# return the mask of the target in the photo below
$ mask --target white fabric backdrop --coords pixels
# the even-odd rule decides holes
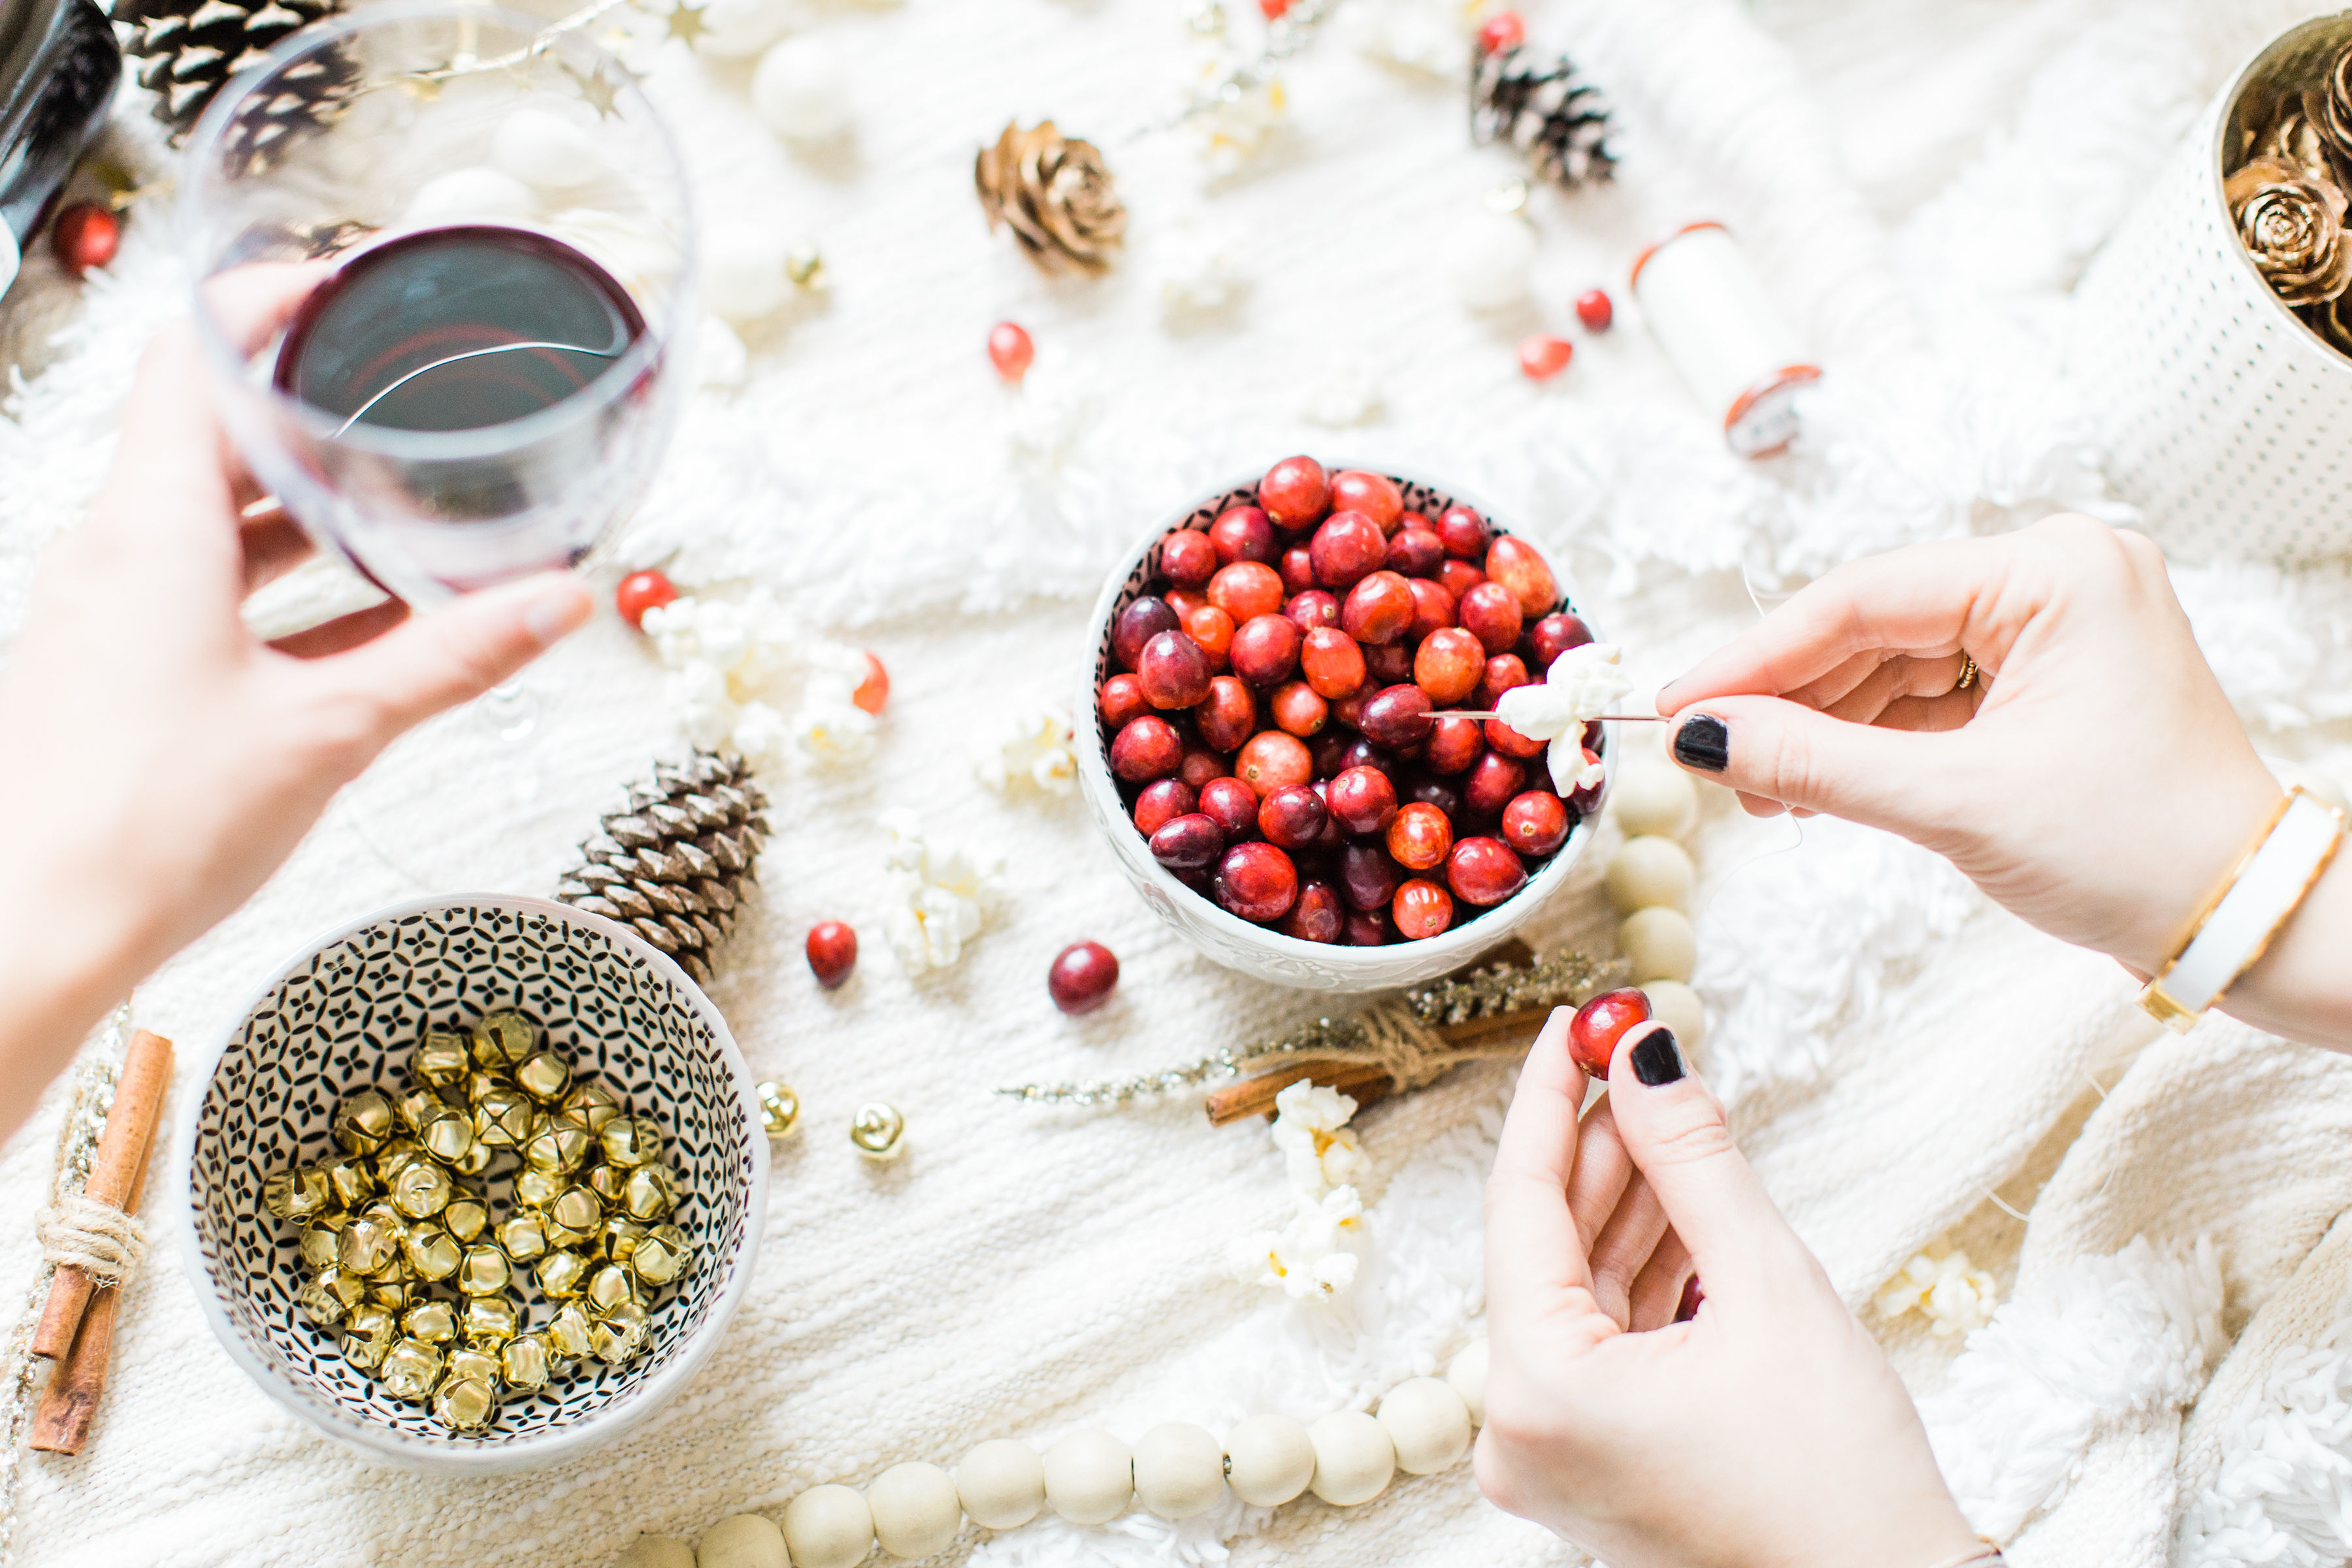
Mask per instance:
[[[2241,52],[2301,7],[2168,0],[1695,0],[1530,5],[1534,36],[1576,51],[1622,104],[1623,163],[1615,189],[1538,197],[1539,305],[1491,321],[1466,314],[1442,281],[1448,230],[1511,165],[1465,144],[1457,84],[1366,58],[1338,26],[1289,71],[1290,124],[1258,163],[1205,184],[1180,138],[1123,139],[1172,105],[1189,46],[1172,4],[915,0],[902,7],[815,6],[807,23],[847,52],[858,110],[852,150],[810,161],[787,153],[748,113],[740,71],[667,58],[654,88],[684,129],[706,214],[817,238],[836,280],[829,307],[752,335],[750,384],[700,398],[648,510],[640,552],[676,547],[681,581],[758,585],[887,661],[896,685],[877,757],[837,773],[780,775],[761,896],[713,989],[756,1068],[801,1090],[806,1131],[781,1151],[755,1289],[718,1357],[677,1405],[627,1443],[539,1478],[461,1486],[370,1468],[278,1412],[218,1352],[171,1261],[131,1288],[111,1394],[88,1456],[29,1464],[22,1559],[80,1564],[602,1563],[642,1528],[675,1534],[910,1457],[950,1463],[980,1438],[1283,1410],[1306,1419],[1443,1363],[1480,1307],[1477,1192],[1509,1074],[1488,1065],[1368,1117],[1376,1251],[1355,1296],[1336,1310],[1278,1304],[1222,1277],[1224,1241],[1282,1213],[1280,1165],[1260,1129],[1207,1130],[1194,1106],[1044,1114],[993,1100],[993,1084],[1134,1071],[1271,1032],[1316,1005],[1213,969],[1145,916],[1076,803],[1001,803],[971,784],[969,757],[994,718],[1066,693],[1097,577],[1149,519],[1202,483],[1303,448],[1455,475],[1549,543],[1580,599],[1652,682],[1754,618],[1738,568],[1765,587],[1876,547],[2105,502],[2059,363],[2072,278]],[[1750,825],[1715,800],[1702,837],[1701,984],[1717,1021],[1705,1060],[1775,1191],[1857,1304],[1916,1247],[1949,1227],[2009,1284],[2021,1228],[1985,1197],[2026,1205],[2142,1043],[2116,970],[2019,929],[1926,856],[1833,823]],[[677,738],[646,647],[605,619],[532,672],[540,723],[512,750],[461,712],[396,748],[239,915],[142,990],[141,1018],[197,1056],[270,966],[331,921],[430,888],[547,890],[599,809]],[[142,339],[179,297],[162,208],[137,212],[114,273],[69,289],[37,258],[0,321],[21,376],[0,426],[0,629],[20,622],[35,551],[83,509],[112,450],[114,410]],[[1681,393],[1618,284],[1640,242],[1697,215],[1732,222],[1833,374],[1808,452],[1742,468]],[[966,1533],[945,1562],[1547,1563],[1574,1553],[1478,1500],[1465,1466],[1344,1513],[1307,1500],[1275,1515]],[[2207,646],[2265,750],[2343,765],[2352,696],[2352,600],[2342,575],[2215,567],[2179,578]],[[1045,282],[984,230],[970,194],[970,154],[1016,112],[1103,142],[1135,216],[1129,255],[1102,283]],[[899,805],[1009,852],[1013,900],[957,972],[910,982],[881,942],[880,809]],[[1618,294],[1619,326],[1543,390],[1518,376],[1511,346],[1595,281]],[[1190,226],[1231,241],[1249,287],[1228,310],[1164,321],[1156,280]],[[0,1154],[0,1279],[26,1276],[56,1106]],[[1118,1002],[1078,1022],[1052,1012],[1039,982],[1050,953],[1080,935],[1108,942],[1125,965]],[[799,961],[800,933],[820,917],[849,918],[868,939],[857,978],[828,997]],[[2078,1525],[2032,1562],[2161,1561],[2152,1504],[2128,1528]],[[850,1107],[879,1096],[908,1112],[910,1156],[872,1170],[841,1137]],[[1031,392],[1008,399],[980,353],[987,325],[1009,314],[1041,345]],[[1342,367],[1380,388],[1385,416],[1334,432],[1302,410]],[[2239,1293],[2290,1273],[2325,1216],[2223,1268]],[[2170,1434],[2133,1431],[2090,1468],[2170,1478]],[[1588,874],[1545,917],[1551,936],[1608,942]],[[2131,1237],[2100,1231],[2095,1169],[2059,1251],[2104,1257]],[[1952,1347],[1906,1329],[1891,1343],[1923,1394],[1942,1385]],[[2096,1403],[2079,1436],[2053,1437],[2059,1475],[2112,1420]]]

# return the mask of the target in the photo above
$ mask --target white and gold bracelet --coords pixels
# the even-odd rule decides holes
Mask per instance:
[[[2346,831],[2345,815],[2297,784],[2276,809],[2260,838],[2201,913],[2179,953],[2142,989],[2138,1003],[2150,1014],[2176,1032],[2187,1032],[2227,989],[2258,961],[2278,931],[2286,924],[2332,861]]]

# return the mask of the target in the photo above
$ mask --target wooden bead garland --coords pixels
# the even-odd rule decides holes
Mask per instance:
[[[1266,1415],[1250,1418],[1234,1428],[1228,1437],[1228,1480],[1240,1500],[1255,1506],[1276,1506],[1291,1501],[1307,1489],[1315,1471],[1315,1450],[1305,1427],[1285,1415]]]
[[[1372,1500],[1387,1488],[1395,1471],[1395,1453],[1388,1432],[1375,1417],[1362,1411],[1341,1411],[1327,1415],[1308,1426],[1307,1431],[1316,1453],[1316,1468],[1310,1489],[1320,1500],[1337,1506],[1356,1506]]]
[[[1137,1501],[1162,1520],[1178,1521],[1202,1513],[1213,1506],[1223,1489],[1225,1452],[1207,1430],[1192,1424],[1171,1422],[1150,1429],[1135,1445],[1133,1462],[1133,1488]]]
[[[1094,1428],[1065,1436],[1044,1452],[1043,1460],[1047,1503],[1073,1524],[1104,1523],[1126,1510],[1132,1494],[1133,1464],[1130,1450],[1113,1435]]]
[[[695,1568],[791,1568],[784,1535],[775,1522],[758,1514],[743,1514],[723,1519],[704,1532],[694,1555]]]
[[[875,1533],[884,1550],[898,1557],[911,1559],[929,1556],[945,1548],[954,1538],[961,1524],[961,1507],[956,1483],[946,1470],[924,1462],[906,1462],[890,1468],[870,1483],[866,1493]]]
[[[1012,1529],[1027,1522],[1044,1509],[1046,1496],[1044,1467],[1035,1448],[1013,1439],[993,1439],[977,1446],[955,1470],[955,1479],[963,1509],[975,1523],[995,1530]]]
[[[1433,1474],[1449,1468],[1468,1453],[1474,1434],[1466,1402],[1446,1383],[1432,1377],[1412,1378],[1392,1389],[1381,1401],[1375,1416],[1391,1441],[1398,1468],[1413,1475]]]
[[[794,1499],[785,1509],[782,1529],[795,1568],[851,1568],[867,1556],[874,1542],[873,1517],[865,1496],[851,1487],[828,1483],[809,1489]]]
[[[1609,807],[1626,835],[1603,874],[1604,886],[1620,918],[1619,946],[1632,970],[1632,983],[1649,997],[1652,1016],[1670,1027],[1685,1050],[1697,1048],[1705,1037],[1704,1005],[1689,985],[1696,958],[1696,932],[1688,912],[1696,879],[1696,864],[1679,839],[1696,826],[1698,816],[1698,790],[1687,773],[1657,755],[1626,757],[1611,791]]]

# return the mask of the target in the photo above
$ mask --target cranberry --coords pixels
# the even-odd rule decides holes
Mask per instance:
[[[1281,787],[1265,795],[1259,807],[1257,820],[1260,832],[1266,840],[1286,849],[1302,848],[1316,842],[1321,837],[1328,816],[1325,804],[1313,789],[1302,784]]]
[[[1216,871],[1215,895],[1222,907],[1245,920],[1265,924],[1278,919],[1289,910],[1297,899],[1298,881],[1295,865],[1283,850],[1268,843],[1254,842],[1237,845],[1227,850]]]
[[[1215,818],[1204,813],[1195,812],[1174,816],[1151,832],[1149,847],[1157,862],[1173,871],[1200,871],[1215,864],[1224,852],[1226,833]]]
[[[1490,837],[1473,837],[1454,844],[1445,862],[1445,880],[1454,895],[1468,903],[1483,907],[1497,904],[1519,890],[1528,881],[1526,869],[1518,856],[1504,842]]]
[[[1564,803],[1552,792],[1537,788],[1513,797],[1501,815],[1501,836],[1504,842],[1522,854],[1533,857],[1548,856],[1557,851],[1565,842],[1572,825]]]
[[[1338,627],[1339,616],[1339,602],[1334,595],[1323,590],[1311,588],[1297,593],[1285,606],[1285,615],[1297,625],[1303,633],[1321,627]]]
[[[1674,1319],[1675,1322],[1688,1321],[1695,1318],[1706,1298],[1700,1279],[1695,1274],[1685,1280]]]
[[[1530,637],[1536,656],[1534,668],[1548,671],[1551,663],[1564,651],[1593,642],[1593,635],[1580,617],[1566,612],[1543,615],[1531,628]]]
[[[1317,779],[1308,785],[1324,805],[1325,812],[1322,827],[1314,841],[1318,848],[1335,850],[1344,845],[1348,837],[1328,807],[1329,780]]]
[[[1566,340],[1553,336],[1538,334],[1522,341],[1517,352],[1521,371],[1530,379],[1540,382],[1556,376],[1566,368],[1573,353],[1573,345]]]
[[[1139,678],[1131,673],[1120,673],[1105,681],[1099,692],[1099,714],[1104,724],[1115,732],[1129,720],[1147,710],[1149,706]]]
[[[1363,649],[1370,690],[1411,681],[1413,649],[1408,641],[1400,640],[1390,644],[1365,646]]]
[[[1137,798],[1133,812],[1133,819],[1138,829],[1148,837],[1169,821],[1197,810],[1197,794],[1194,788],[1177,778],[1157,780],[1145,786]]]
[[[1461,792],[1454,785],[1438,777],[1418,773],[1404,790],[1404,799],[1409,803],[1418,803],[1433,806],[1447,816],[1449,823],[1463,811]]]
[[[1369,765],[1352,765],[1337,773],[1327,784],[1327,798],[1332,818],[1347,832],[1366,837],[1385,832],[1398,812],[1398,797],[1392,782],[1386,773]]]
[[[1531,546],[1510,535],[1498,536],[1490,547],[1483,568],[1489,578],[1510,589],[1518,599],[1524,615],[1538,617],[1549,614],[1559,602],[1559,595],[1553,574],[1542,556]]]
[[[1286,599],[1281,576],[1270,566],[1256,561],[1239,561],[1222,568],[1213,578],[1206,592],[1211,603],[1232,616],[1236,626],[1258,616],[1279,613]]]
[[[1593,752],[1597,758],[1605,751],[1605,730],[1601,721],[1597,719],[1586,722],[1581,734],[1582,749]]]
[[[1303,677],[1318,694],[1334,700],[1350,697],[1364,686],[1368,670],[1361,647],[1350,636],[1336,627],[1319,627],[1308,630],[1303,640],[1300,659]]]
[[[1491,535],[1487,522],[1474,508],[1458,503],[1445,509],[1437,519],[1436,531],[1449,556],[1465,562],[1475,562],[1483,559],[1489,546]]]
[[[1145,714],[1129,721],[1114,738],[1110,752],[1111,764],[1118,776],[1132,783],[1140,783],[1174,774],[1184,757],[1183,744],[1173,726],[1155,714]]]
[[[1524,626],[1524,613],[1516,595],[1505,585],[1490,581],[1475,587],[1461,599],[1458,613],[1460,625],[1475,635],[1488,656],[1497,656],[1508,652],[1517,644]]]
[[[629,574],[621,581],[615,592],[615,605],[619,614],[633,628],[642,630],[642,619],[646,610],[674,602],[679,595],[676,587],[662,572],[648,569]]]
[[[1323,468],[1312,458],[1301,456],[1285,459],[1270,468],[1256,488],[1257,501],[1273,522],[1284,528],[1297,529],[1306,527],[1322,517],[1329,502],[1329,489]]]
[[[1430,733],[1432,704],[1428,693],[1416,685],[1400,684],[1381,689],[1365,705],[1358,725],[1366,738],[1377,745],[1397,752],[1418,744]]]
[[[996,323],[989,332],[986,344],[988,356],[1002,380],[1011,385],[1019,385],[1034,361],[1034,343],[1030,334],[1017,323],[1007,321]]]
[[[1192,607],[1184,617],[1184,634],[1199,647],[1212,670],[1223,670],[1229,666],[1231,644],[1235,634],[1235,622],[1228,613],[1213,605],[1202,605]]]
[[[1235,763],[1235,775],[1255,791],[1260,798],[1278,788],[1307,783],[1312,774],[1311,758],[1303,742],[1281,730],[1268,730],[1253,736],[1241,749]]]
[[[1263,18],[1269,23],[1280,19],[1291,7],[1296,0],[1257,0]]]
[[[1181,626],[1184,617],[1207,605],[1209,602],[1204,593],[1190,589],[1172,587],[1160,595],[1178,616],[1178,626]]]
[[[1176,776],[1185,784],[1198,793],[1213,781],[1232,776],[1228,758],[1203,746],[1195,745],[1186,748]]]
[[[1569,795],[1565,803],[1569,809],[1581,816],[1591,814],[1598,808],[1606,785],[1605,777],[1587,787],[1578,789]],[[1599,762],[1598,754],[1589,749],[1584,749],[1581,753],[1583,765],[1589,768]]]
[[[1344,929],[1345,912],[1336,889],[1327,882],[1310,879],[1300,887],[1296,902],[1278,928],[1283,933],[1302,940],[1329,944],[1339,942]]]
[[[1382,566],[1387,557],[1387,540],[1379,526],[1362,512],[1338,510],[1326,519],[1314,533],[1308,549],[1316,580],[1325,587],[1336,590],[1348,588]]]
[[[1160,546],[1160,569],[1175,585],[1195,589],[1204,586],[1221,563],[1217,551],[1206,534],[1187,528],[1168,534]]]
[[[866,676],[852,692],[852,700],[855,706],[870,714],[878,715],[887,703],[890,684],[887,670],[876,655],[867,650],[864,655],[866,666]]]
[[[1514,758],[1524,760],[1544,754],[1548,742],[1525,736],[1498,719],[1486,721],[1485,726],[1486,739],[1492,751]]]
[[[1277,687],[1270,700],[1269,708],[1276,723],[1286,731],[1302,738],[1317,735],[1328,722],[1328,704],[1304,681],[1293,680]]]
[[[1378,570],[1360,581],[1350,590],[1342,605],[1340,627],[1359,642],[1372,644],[1391,643],[1403,637],[1413,622],[1417,605],[1407,579],[1394,573]]]
[[[1400,885],[1391,901],[1391,913],[1400,934],[1406,940],[1424,940],[1440,934],[1451,925],[1454,913],[1453,899],[1444,887],[1430,879],[1415,878]]]
[[[1401,766],[1396,758],[1369,740],[1359,736],[1349,744],[1341,753],[1339,772],[1353,767],[1370,767],[1389,777],[1392,784],[1401,774]]]
[[[1257,793],[1240,779],[1228,776],[1212,780],[1199,789],[1199,810],[1212,818],[1230,840],[1244,838],[1255,833],[1258,801]]]
[[[1111,641],[1113,657],[1122,670],[1134,670],[1145,645],[1160,633],[1181,629],[1178,613],[1166,600],[1148,595],[1136,598],[1122,608],[1114,618]]]
[[[1329,716],[1332,723],[1352,731],[1360,727],[1363,705],[1380,687],[1377,682],[1368,680],[1365,686],[1349,697],[1339,700],[1329,704]]]
[[[1476,37],[1476,47],[1481,54],[1503,53],[1518,47],[1525,40],[1525,23],[1517,12],[1502,11],[1488,17],[1479,27]]]
[[[1469,697],[1477,688],[1485,671],[1486,656],[1479,638],[1471,632],[1458,627],[1434,629],[1422,641],[1414,656],[1414,680],[1433,705],[1443,706],[1455,704]]]
[[[1652,1016],[1647,995],[1637,988],[1626,987],[1601,993],[1582,1005],[1575,1014],[1569,1027],[1570,1058],[1591,1077],[1607,1079],[1614,1051],[1622,1036]]]
[[[1077,1015],[1090,1011],[1106,1002],[1118,980],[1119,965],[1116,956],[1101,943],[1087,940],[1066,948],[1056,956],[1049,969],[1048,988],[1055,1005],[1067,1015]]]
[[[1480,721],[1460,717],[1434,718],[1423,757],[1433,774],[1453,775],[1466,772],[1486,750]]]
[[[1365,515],[1384,535],[1397,532],[1404,510],[1402,495],[1394,482],[1383,476],[1362,470],[1344,470],[1333,476],[1329,483],[1330,504],[1334,511],[1351,510]]]
[[[1580,321],[1589,331],[1598,333],[1607,331],[1613,321],[1613,308],[1610,296],[1602,289],[1591,289],[1580,295],[1575,302],[1576,312]]]
[[[855,929],[844,922],[826,920],[811,928],[805,941],[805,958],[819,984],[829,990],[837,988],[848,980],[856,962],[858,943]]]
[[[1417,801],[1401,806],[1387,830],[1385,841],[1390,855],[1402,865],[1414,870],[1430,870],[1444,862],[1453,844],[1453,829],[1444,813],[1435,806]]]
[[[1454,626],[1457,623],[1457,607],[1454,595],[1439,582],[1429,578],[1411,578],[1406,580],[1414,602],[1414,617],[1407,637],[1416,641],[1437,630]]]
[[[1437,581],[1454,595],[1457,602],[1473,588],[1488,581],[1485,574],[1469,561],[1448,558],[1438,570]]]
[[[1247,683],[1231,675],[1213,678],[1206,695],[1194,712],[1195,726],[1203,743],[1219,752],[1235,752],[1256,731],[1257,703]]]
[[[52,250],[60,266],[77,277],[111,263],[119,248],[121,225],[118,216],[106,206],[93,203],[77,203],[60,209],[53,222],[51,237]]]
[[[1272,521],[1259,507],[1244,505],[1228,508],[1214,520],[1207,532],[1220,563],[1227,565],[1241,562],[1265,563],[1277,559],[1277,543]]]
[[[1342,929],[1342,940],[1345,944],[1358,946],[1376,946],[1388,944],[1394,933],[1384,909],[1370,912],[1349,910],[1346,916]]]
[[[1297,623],[1283,614],[1272,614],[1253,617],[1235,632],[1228,653],[1234,673],[1259,688],[1275,686],[1289,679],[1297,668],[1304,634]]]
[[[1350,747],[1352,738],[1342,729],[1334,724],[1328,725],[1315,736],[1310,745],[1314,772],[1318,779],[1328,780],[1335,777],[1347,764],[1341,760]]]
[[[1277,568],[1286,591],[1294,595],[1314,590],[1317,583],[1310,546],[1301,544],[1289,547],[1283,552]]]
[[[1474,763],[1465,782],[1464,794],[1466,809],[1482,818],[1497,816],[1525,787],[1526,769],[1520,763],[1505,754],[1489,750]]]
[[[1428,528],[1407,526],[1388,542],[1384,564],[1409,578],[1432,577],[1438,571],[1445,558],[1444,548],[1437,535]]]
[[[1482,709],[1492,710],[1502,692],[1530,683],[1530,678],[1524,661],[1516,653],[1505,653],[1486,659],[1477,696],[1478,704]]]
[[[1188,708],[1202,701],[1209,693],[1212,676],[1210,661],[1199,644],[1181,630],[1156,634],[1140,651],[1135,673],[1147,700],[1156,709],[1169,710]]]
[[[1402,870],[1380,844],[1349,844],[1341,849],[1339,858],[1339,885],[1343,897],[1352,909],[1367,911],[1385,909],[1403,878]]]

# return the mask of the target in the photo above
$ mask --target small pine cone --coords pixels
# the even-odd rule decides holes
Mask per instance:
[[[2347,202],[2345,193],[2330,181],[2289,159],[2260,156],[2228,177],[2223,192],[2242,240],[2256,268],[2282,300],[2291,306],[2316,305],[2333,300],[2352,286],[2352,239],[2344,230]]]
[[[697,983],[708,983],[717,950],[730,933],[766,832],[764,795],[741,761],[702,752],[683,764],[661,764],[651,781],[631,788],[626,808],[603,818],[600,833],[583,845],[583,864],[566,875],[556,896],[577,908],[620,921],[677,961]]]
[[[138,84],[158,95],[153,116],[169,129],[172,143],[180,144],[227,79],[261,63],[270,49],[294,30],[341,10],[340,0],[121,0],[113,12],[128,54],[138,60]],[[223,153],[233,169],[267,168],[300,135],[329,124],[352,95],[360,70],[343,49],[319,52],[281,74],[276,92],[248,100],[226,136]]]
[[[1503,141],[1521,150],[1536,175],[1568,188],[1611,178],[1615,158],[1608,144],[1612,111],[1605,99],[1567,56],[1541,64],[1523,47],[1480,52],[1475,61],[1471,87],[1473,137],[1480,145]]]
[[[1106,272],[1123,237],[1126,215],[1098,150],[1086,141],[1061,137],[1050,119],[1025,132],[1011,121],[994,145],[982,150],[975,162],[975,185],[992,228],[1007,226],[1028,256],[1046,271],[1072,268],[1097,275]]]

